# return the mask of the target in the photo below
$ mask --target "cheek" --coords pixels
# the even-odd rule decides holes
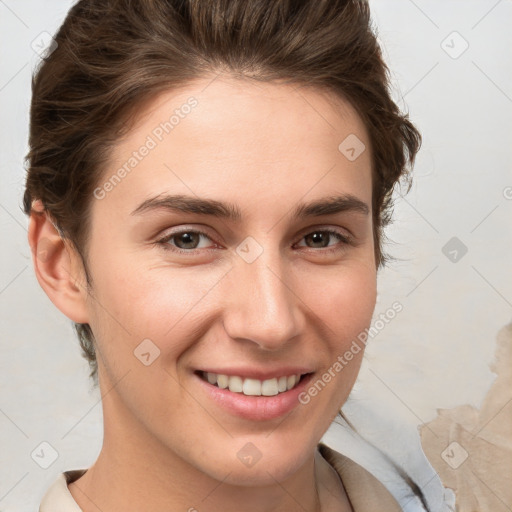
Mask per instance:
[[[314,279],[308,280],[309,288],[307,295],[307,304],[324,324],[326,329],[326,333],[332,341],[331,349],[335,348],[339,351],[344,350],[370,323],[374,311],[376,299],[376,272],[372,267],[362,264],[349,267],[334,269],[332,273],[318,274]]]
[[[304,429],[311,427],[318,437],[322,435],[345,402],[357,378],[364,352],[364,344],[357,338],[370,325],[376,301],[376,271],[372,265],[361,262],[334,269],[330,272],[319,273],[303,283],[304,289],[308,288],[307,303],[316,318],[316,323],[321,331],[317,353],[324,351],[322,359],[324,366],[317,376],[299,397],[300,404],[316,413],[304,421]],[[319,422],[317,418],[324,418],[323,422]]]
[[[311,401],[326,412],[325,416],[333,419],[346,400],[357,378],[362,360],[365,346],[358,337],[370,326],[376,299],[376,271],[370,265],[360,264],[336,270],[335,275],[325,276],[321,281],[317,280],[316,292],[310,295],[308,304],[318,317],[318,321],[325,327],[325,338],[320,350],[325,350],[325,365],[322,372],[300,399],[302,403],[307,404]]]
[[[164,267],[147,269],[147,263],[143,269],[136,262],[124,261],[124,264],[114,263],[115,258],[107,260],[103,257],[102,264],[96,264],[94,295],[91,305],[93,311],[91,324],[101,348],[109,352],[116,351],[116,360],[122,357],[120,352],[126,353],[127,357],[133,358],[133,351],[143,340],[150,339],[160,350],[162,355],[172,359],[179,356],[191,341],[200,335],[195,331],[201,320],[198,315],[202,307],[202,301],[221,278],[223,273],[218,269],[209,270]]]

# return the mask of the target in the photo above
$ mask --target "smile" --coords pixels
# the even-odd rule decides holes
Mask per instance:
[[[273,378],[265,380],[260,380],[252,378],[244,378],[240,376],[231,376],[201,371],[199,374],[202,379],[212,385],[216,386],[221,389],[228,389],[232,392],[242,394],[248,396],[275,396],[293,389],[298,385],[304,375],[298,374]]]

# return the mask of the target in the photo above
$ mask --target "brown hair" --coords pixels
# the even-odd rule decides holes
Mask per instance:
[[[72,7],[55,37],[57,47],[42,60],[33,78],[26,188],[23,201],[25,213],[30,214],[33,200],[39,199],[63,236],[70,241],[82,257],[88,286],[91,282],[87,267],[87,242],[90,204],[116,140],[129,129],[129,122],[145,102],[164,90],[185,86],[193,80],[222,71],[260,81],[283,81],[328,90],[349,101],[361,117],[368,131],[372,150],[372,201],[376,265],[381,268],[389,258],[382,251],[383,228],[391,221],[393,188],[402,177],[410,181],[409,172],[421,143],[421,135],[392,100],[389,89],[388,74],[371,22],[368,4],[362,0],[82,0]],[[91,366],[91,376],[96,377],[97,368],[93,334],[88,324],[75,324],[82,349]]]

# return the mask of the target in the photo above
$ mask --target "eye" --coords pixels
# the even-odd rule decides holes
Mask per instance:
[[[350,237],[338,231],[330,229],[320,229],[307,234],[302,238],[306,243],[306,247],[314,249],[333,248],[328,250],[337,250],[341,248],[329,243],[334,239],[340,241],[342,247],[351,243]]]
[[[204,232],[189,229],[171,233],[158,240],[158,242],[164,249],[178,252],[189,253],[197,249],[203,249],[209,247],[208,245],[201,244],[202,240],[206,239],[211,241],[210,237]]]

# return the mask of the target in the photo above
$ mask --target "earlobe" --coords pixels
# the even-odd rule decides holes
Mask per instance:
[[[63,239],[52,222],[40,201],[34,201],[30,216],[28,238],[32,253],[32,259],[37,280],[50,299],[59,310],[76,323],[88,323],[88,315],[86,306],[87,300],[87,290],[84,270],[80,256],[67,240]]]

